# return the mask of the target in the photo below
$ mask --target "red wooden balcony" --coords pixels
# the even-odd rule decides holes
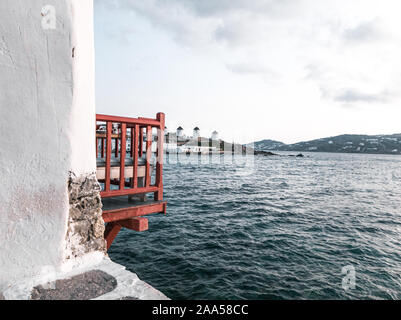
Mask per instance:
[[[106,238],[108,249],[122,227],[128,228],[137,231],[145,231],[148,227],[148,220],[142,216],[155,213],[166,213],[166,203],[163,199],[163,147],[165,123],[165,117],[164,113],[158,113],[155,119],[145,118],[131,118],[103,115],[96,115],[96,144],[97,178],[102,187],[101,194],[103,206],[103,218],[106,223],[105,240]],[[150,199],[148,194],[154,194]]]

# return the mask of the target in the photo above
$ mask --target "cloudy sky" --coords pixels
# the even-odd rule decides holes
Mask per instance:
[[[180,125],[191,135],[193,127],[199,126],[203,136],[208,136],[216,129],[223,139],[244,143],[264,139],[274,139],[289,143],[346,133],[380,134],[401,132],[401,20],[399,16],[401,4],[398,0],[148,0],[95,0],[95,11],[97,112],[117,115],[153,117],[158,111],[165,112],[169,131]]]

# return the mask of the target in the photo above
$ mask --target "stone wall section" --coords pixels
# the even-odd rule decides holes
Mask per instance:
[[[68,184],[69,202],[69,209],[68,228],[66,238],[66,259],[70,259],[80,257],[90,252],[99,251],[106,253],[106,242],[104,238],[104,232],[105,228],[102,216],[102,206],[100,194],[101,189],[94,173],[77,177],[72,173],[70,173]]]

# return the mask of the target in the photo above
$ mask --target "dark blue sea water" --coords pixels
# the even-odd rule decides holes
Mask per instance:
[[[113,244],[109,253],[113,260],[126,266],[141,278],[173,299],[401,299],[401,156],[311,153],[304,158],[283,156],[271,157],[260,156],[248,157],[237,156],[213,157],[211,165],[208,156],[198,158],[181,156],[178,160],[164,166],[165,197],[168,202],[168,216],[154,215],[149,220],[149,231],[141,233],[125,230],[120,233]],[[343,266],[352,266],[355,270],[355,288],[346,290],[342,287]]]

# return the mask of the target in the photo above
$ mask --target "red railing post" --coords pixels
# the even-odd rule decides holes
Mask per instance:
[[[132,128],[134,136],[134,142],[132,146],[131,144],[131,148],[134,148],[133,159],[133,188],[137,188],[138,186],[138,153],[139,133],[139,125],[136,124],[134,128]]]
[[[135,129],[133,126],[131,129],[130,144],[131,146],[130,151],[130,155],[133,159],[134,154],[133,149],[134,151],[134,133]]]
[[[157,201],[162,201],[163,199],[163,154],[164,152],[163,147],[164,141],[165,119],[165,114],[163,113],[158,113],[157,118],[160,122],[160,127],[158,130],[157,146],[156,167],[156,186],[158,187],[158,191],[154,193],[154,200]]]
[[[125,168],[126,148],[126,124],[122,122],[121,127],[121,137],[120,156],[120,187],[119,185],[120,190],[126,189],[125,188]],[[117,145],[118,143],[118,138],[117,140]]]
[[[146,182],[145,186],[148,187],[150,186],[151,182],[150,166],[152,150],[151,151],[152,141],[152,128],[149,124],[146,128],[146,138],[147,136],[146,143]]]
[[[108,192],[110,191],[110,185],[111,157],[112,148],[111,147],[112,124],[111,122],[107,122],[107,129],[106,136],[107,138],[106,155],[105,176],[105,191]]]

